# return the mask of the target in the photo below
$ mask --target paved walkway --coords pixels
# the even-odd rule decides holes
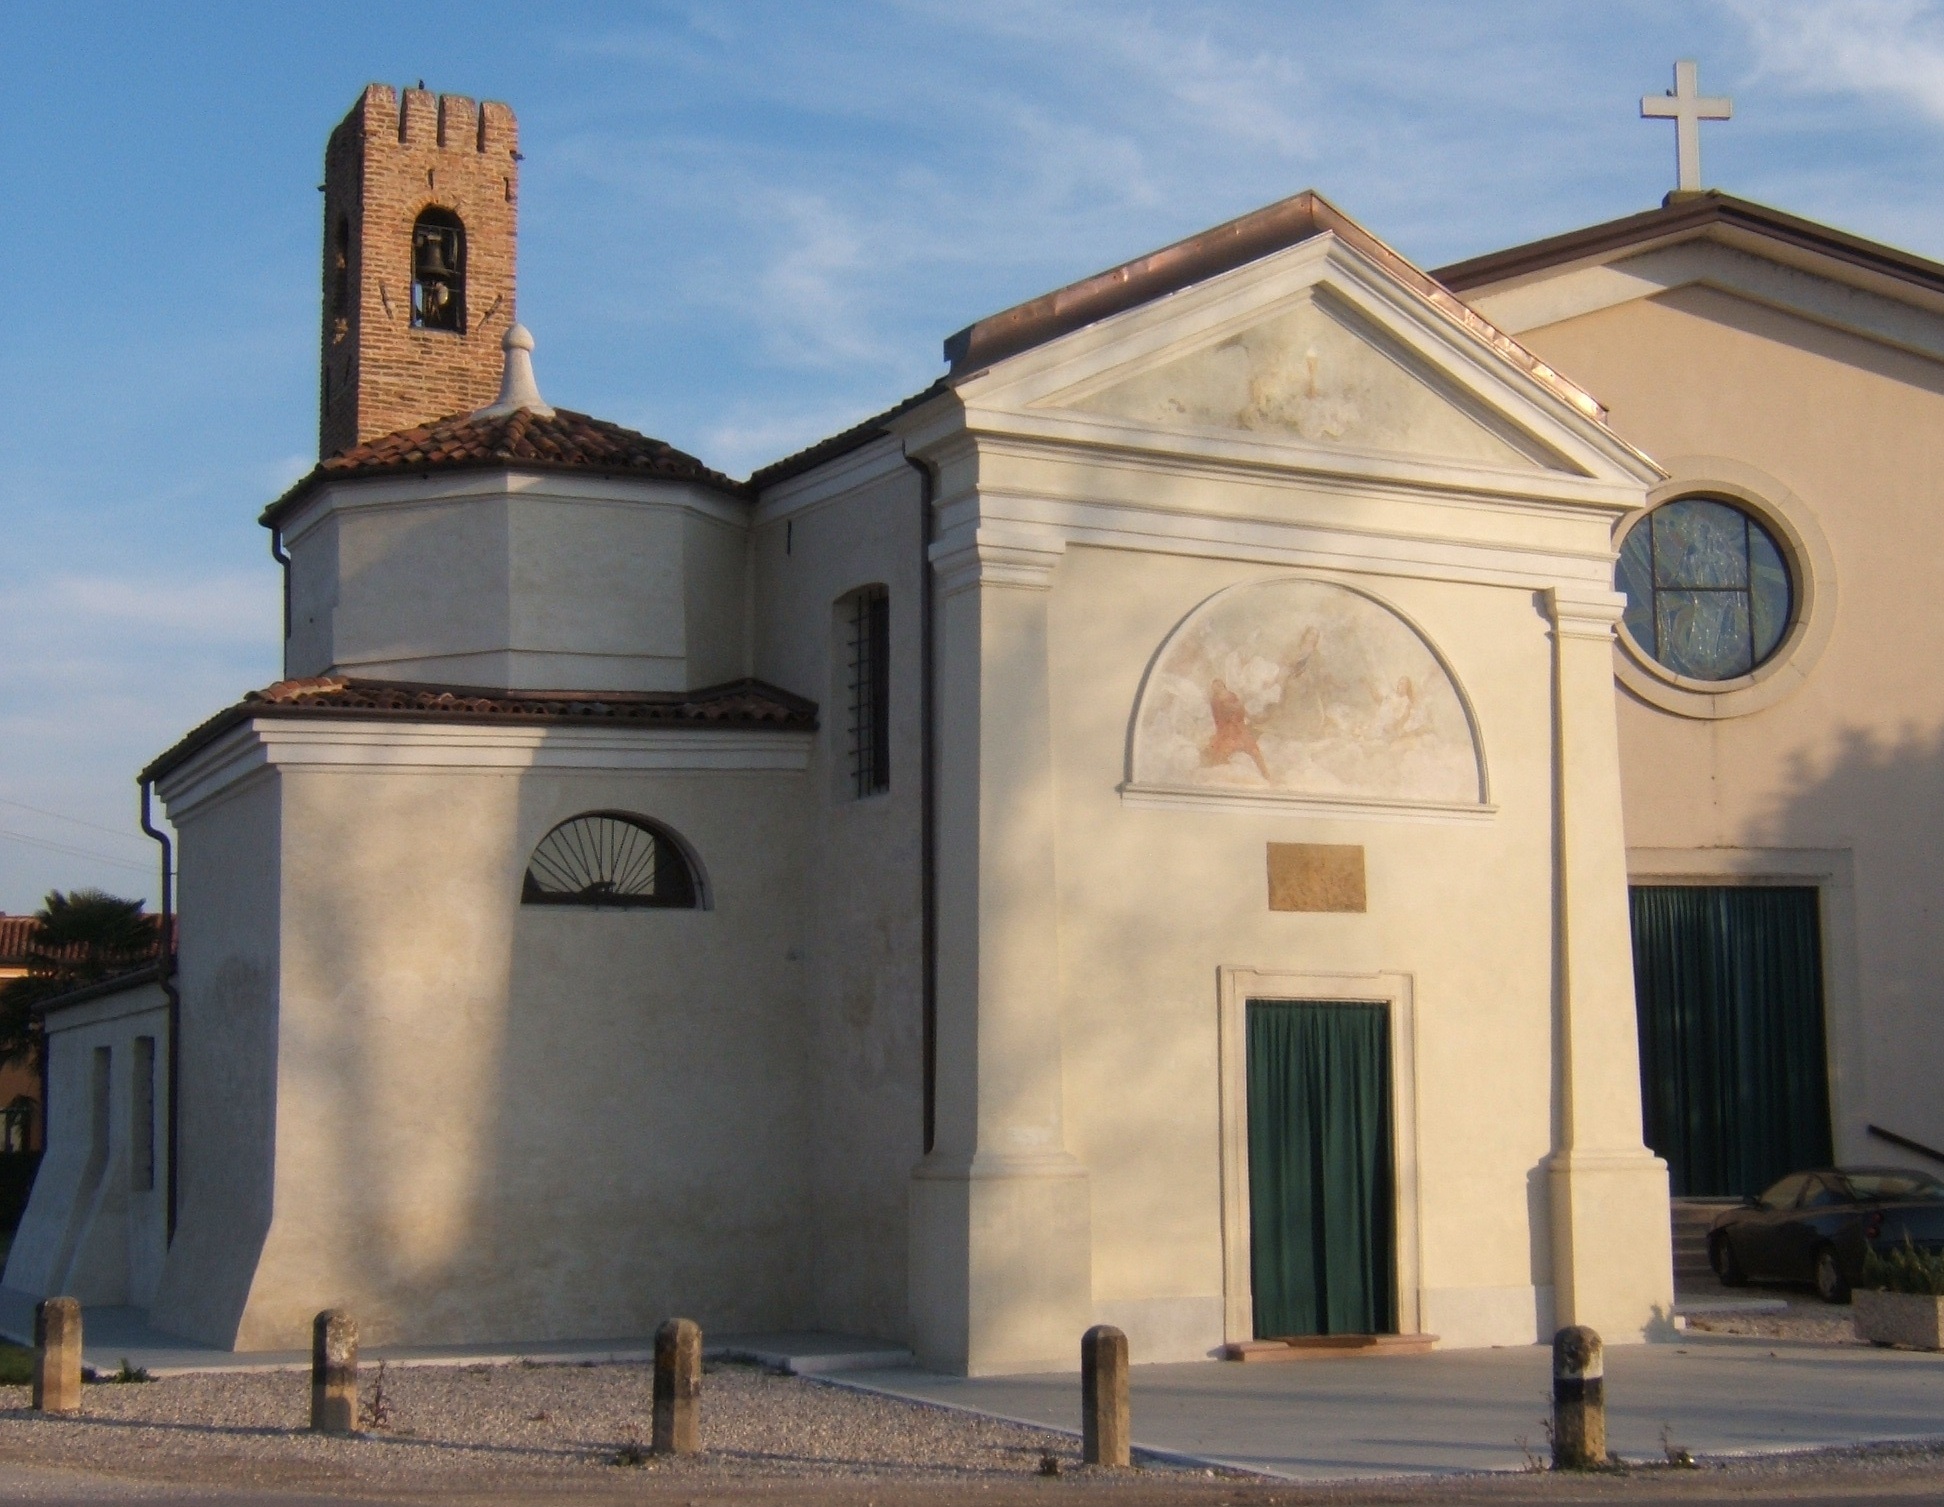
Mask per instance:
[[[1550,1348],[1535,1347],[1245,1365],[1216,1363],[1136,1366],[1130,1381],[1136,1447],[1300,1480],[1515,1469],[1549,1450],[1544,1425],[1550,1406]],[[1944,1439],[1944,1355],[1708,1336],[1673,1344],[1614,1347],[1605,1353],[1610,1447],[1627,1460],[1662,1459],[1662,1440],[1708,1456],[1893,1440]],[[959,1379],[906,1370],[846,1374],[832,1381],[1069,1431],[1080,1426],[1077,1376]]]

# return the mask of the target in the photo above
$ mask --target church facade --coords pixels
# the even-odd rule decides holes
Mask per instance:
[[[1088,1324],[1119,1324],[1139,1361],[1189,1359],[1284,1335],[1390,1332],[1453,1346],[1532,1343],[1575,1321],[1624,1343],[1670,1328],[1669,1190],[1715,1194],[1802,1145],[1854,1159],[1875,1116],[1926,1132],[1927,1098],[1895,1066],[1937,1048],[1919,998],[1936,967],[1893,908],[1927,903],[1909,825],[1859,839],[1859,770],[1779,815],[1806,748],[1841,749],[1847,717],[1922,710],[1863,673],[1871,642],[1836,617],[1835,568],[1870,579],[1869,520],[1925,475],[1929,308],[1944,271],[1855,242],[1815,264],[1780,232],[1731,225],[1719,195],[1430,277],[1317,196],[1306,193],[975,324],[946,342],[947,375],[893,410],[738,483],[659,442],[544,401],[512,301],[518,156],[510,112],[374,85],[333,138],[327,169],[321,463],[263,515],[287,568],[286,677],[203,724],[144,772],[180,842],[177,968],[55,1010],[50,1157],[5,1273],[9,1288],[145,1306],[155,1327],[239,1350],[298,1346],[318,1308],[350,1306],[374,1343],[639,1336],[676,1311],[717,1332],[823,1328],[907,1342],[924,1364],[973,1374],[1072,1367]],[[1784,995],[1731,983],[1695,1007],[1681,928],[1754,896],[1741,969],[1820,948]],[[1910,428],[1838,502],[1807,416],[1849,385]],[[1708,1044],[1663,1023],[1717,1018],[1753,1037],[1767,1128],[1745,1134],[1707,1106],[1728,1078],[1683,1070]],[[1805,337],[1764,297],[1721,288],[1721,265],[1822,309]],[[1899,331],[1895,357],[1830,333],[1834,311]],[[1781,371],[1746,328],[1765,319],[1816,351]],[[1883,999],[1924,1046],[1870,1057]],[[1804,381],[1794,412],[1752,388]]]

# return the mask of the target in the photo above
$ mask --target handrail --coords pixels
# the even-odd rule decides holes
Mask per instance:
[[[1940,1163],[1944,1163],[1944,1153],[1927,1145],[1882,1128],[1874,1124],[1868,1124],[1867,1129],[1868,1133],[1904,1149],[1920,1154]]]

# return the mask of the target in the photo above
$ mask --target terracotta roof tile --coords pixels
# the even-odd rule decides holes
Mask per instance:
[[[443,470],[502,468],[526,470],[583,470],[648,479],[692,482],[741,497],[746,487],[666,443],[612,423],[560,408],[547,416],[525,409],[497,416],[458,415],[372,439],[323,460],[265,510],[260,521],[273,527],[319,484],[348,477],[422,474]]]
[[[317,677],[280,682],[252,693],[195,729],[143,771],[142,780],[157,779],[231,728],[260,717],[331,717],[385,720],[586,724],[674,728],[733,728],[804,731],[817,727],[817,704],[752,678],[692,692],[535,692]]]
[[[0,965],[21,966],[25,963],[29,946],[39,924],[34,916],[0,915]]]
[[[12,967],[25,966],[29,959],[30,950],[41,925],[35,915],[0,915],[0,965]],[[84,955],[84,950],[78,946],[70,946],[58,955],[67,958],[78,958]],[[156,949],[151,947],[148,955],[153,955]]]

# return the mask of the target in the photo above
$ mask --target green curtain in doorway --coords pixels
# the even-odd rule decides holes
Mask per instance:
[[[1388,1009],[1381,1004],[1252,1000],[1246,1005],[1251,1249],[1255,1334],[1263,1337],[1396,1331],[1394,1210]]]
[[[1671,1190],[1675,1196],[1736,1196],[1757,1192],[1793,1170],[1828,1165],[1831,1153],[1817,892],[1814,888],[1658,886],[1630,890],[1645,1140],[1669,1164]]]

